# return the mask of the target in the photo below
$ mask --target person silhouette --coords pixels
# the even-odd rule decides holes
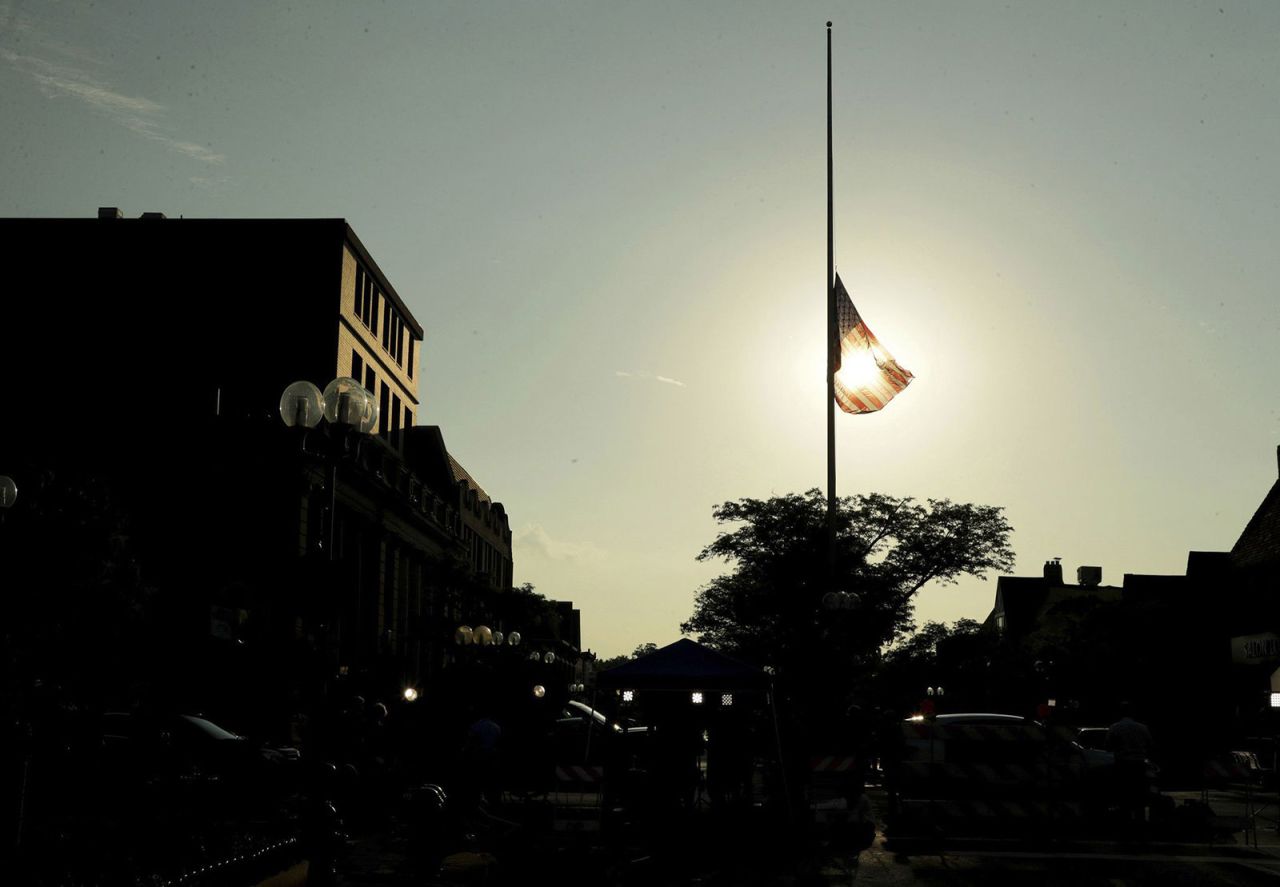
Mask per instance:
[[[1134,718],[1130,702],[1123,702],[1120,707],[1120,718],[1107,729],[1106,748],[1113,753],[1115,760],[1115,788],[1118,801],[1126,820],[1145,821],[1145,810],[1148,790],[1146,776],[1148,762],[1154,747],[1152,736],[1147,726]]]

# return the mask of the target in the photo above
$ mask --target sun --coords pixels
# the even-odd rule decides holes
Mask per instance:
[[[846,389],[854,390],[872,387],[883,375],[874,358],[868,351],[847,352],[842,355],[842,362],[841,369],[836,373],[836,377]]]

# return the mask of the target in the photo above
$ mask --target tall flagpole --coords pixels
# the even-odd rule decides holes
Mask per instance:
[[[833,204],[832,101],[831,22],[827,23],[827,268],[826,278],[827,326],[827,458],[828,489],[827,530],[828,590],[834,590],[835,580],[837,512],[835,446],[835,358],[838,336],[834,283]]]

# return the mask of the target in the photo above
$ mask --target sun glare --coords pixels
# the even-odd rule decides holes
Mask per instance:
[[[869,387],[881,378],[881,372],[874,359],[870,354],[865,352],[857,354],[844,353],[841,368],[836,375],[840,382],[847,388],[853,390]]]

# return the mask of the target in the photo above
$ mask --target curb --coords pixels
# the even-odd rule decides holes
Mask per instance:
[[[921,852],[938,855],[995,854],[1014,854],[1075,856],[1128,854],[1134,856],[1174,855],[1186,857],[1209,857],[1251,860],[1276,860],[1280,855],[1280,843],[1258,847],[1228,844],[1148,841],[1058,841],[1038,843],[1023,840],[975,839],[958,838],[941,840],[919,837],[885,838],[882,845],[886,852]]]

